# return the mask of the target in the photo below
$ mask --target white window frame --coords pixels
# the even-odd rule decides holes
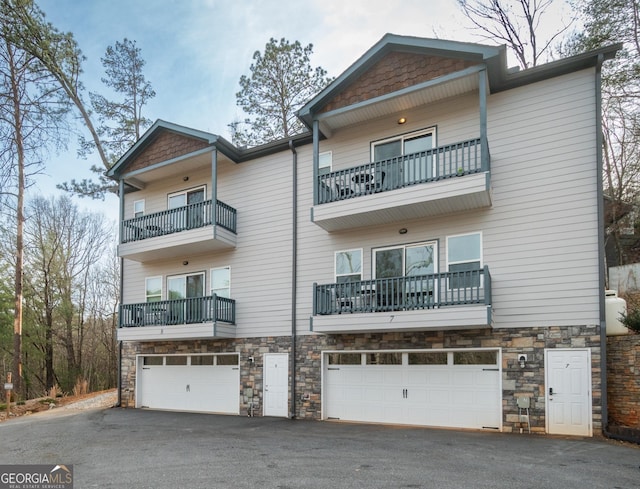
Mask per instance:
[[[332,151],[327,151],[319,153],[318,166],[318,175],[325,175],[332,172]],[[328,164],[322,164],[323,156],[328,160]],[[323,173],[323,168],[329,169]]]
[[[427,245],[432,245],[434,250],[434,269],[433,274],[437,274],[439,269],[439,245],[438,240],[429,240],[421,242],[403,244],[399,245],[394,245],[377,248],[372,249],[372,275],[375,280],[376,278],[376,253],[381,251],[399,249],[403,249],[402,261],[403,277],[406,276],[406,252],[407,248],[412,248]]]
[[[479,235],[479,266],[479,270],[482,270],[484,265],[483,258],[483,233],[480,231],[473,231],[475,232],[464,233],[452,235],[446,237],[446,271],[449,272],[450,270],[450,265],[454,265],[461,264],[470,263],[478,261],[478,260],[462,260],[452,261],[450,260],[449,243],[451,238],[456,238],[475,235]],[[484,277],[480,274],[480,280],[479,287],[482,288],[484,287]]]
[[[437,147],[436,140],[436,126],[431,127],[411,132],[405,133],[391,137],[371,142],[370,149],[370,156],[372,163],[375,159],[374,155],[376,146],[389,143],[395,141],[401,141],[401,156],[405,154],[404,151],[404,144],[405,140],[414,138],[428,134],[431,134],[433,143],[432,147],[435,148]]]
[[[355,248],[353,249],[339,250],[334,252],[334,279],[335,283],[338,283],[338,277],[344,277],[354,275],[357,273],[338,274],[337,266],[337,262],[338,254],[342,253],[355,252],[360,252],[360,278],[359,282],[363,280],[363,261],[364,257],[363,248]]]
[[[222,270],[224,269],[228,270],[228,277],[229,281],[228,290],[228,298],[231,298],[231,267],[229,266],[225,266],[221,267],[216,267],[211,269],[210,272],[210,284],[209,290],[212,297],[214,293],[213,290],[213,275],[214,271],[218,270]],[[224,297],[226,296],[221,296]]]
[[[161,301],[163,297],[164,293],[163,281],[163,277],[160,275],[161,276],[156,276],[146,277],[145,280],[145,302],[149,304],[149,297],[156,297],[155,295],[153,296],[149,296],[148,293],[149,289],[148,285],[148,281],[151,280],[158,279],[160,283],[160,295],[158,301]]]
[[[199,275],[202,276],[202,295],[204,296],[206,289],[206,271],[195,271],[187,273],[170,275],[166,276],[167,286],[166,285],[167,292],[167,297],[169,300],[169,280],[173,279],[177,279],[184,278],[185,280],[185,291],[186,289],[186,279],[187,277]]]
[[[479,235],[480,240],[479,245],[479,258],[480,264],[479,268],[482,269],[483,267],[483,235],[481,231],[476,231],[472,232],[446,236],[446,263],[447,271],[449,271],[449,265],[454,264],[461,264],[474,262],[479,260],[465,260],[451,261],[449,254],[449,243],[450,239],[455,238],[465,237],[466,236]]]
[[[207,187],[208,186],[204,185],[197,186],[175,192],[169,193],[167,196],[167,209],[170,209],[170,202],[171,198],[181,195],[185,195],[188,193],[202,189],[204,192],[203,202],[207,200]],[[184,204],[187,205],[189,204]]]
[[[133,218],[140,217],[144,215],[145,215],[145,199],[138,199],[140,200],[135,200],[133,203]],[[137,210],[138,204],[141,204],[141,210]]]

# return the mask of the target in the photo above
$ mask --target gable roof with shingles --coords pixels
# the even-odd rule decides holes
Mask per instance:
[[[326,104],[318,113],[323,113],[392,93],[402,89],[452,73],[460,71],[468,67],[476,65],[480,61],[475,61],[437,56],[418,53],[392,51],[368,68],[355,80]]]
[[[495,46],[472,43],[387,34],[331,83],[298,111],[298,115],[310,129],[317,115],[369,100],[377,96],[382,96],[476,65],[486,66],[490,92],[495,93],[597,65],[600,61],[613,58],[622,45],[618,44],[608,46],[520,71],[507,69],[506,46]]]

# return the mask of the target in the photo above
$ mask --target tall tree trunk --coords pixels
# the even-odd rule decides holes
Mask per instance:
[[[49,301],[50,297],[50,290],[48,277],[45,277],[44,305],[45,313],[45,388],[48,393],[53,388],[54,384],[54,371],[53,358],[54,354],[53,335],[53,313],[51,305]]]
[[[14,390],[19,397],[23,392],[22,351],[23,279],[24,247],[23,243],[24,221],[25,166],[24,144],[22,130],[22,113],[20,105],[20,88],[13,58],[14,48],[9,42],[5,40],[10,64],[11,86],[12,93],[16,151],[18,166],[18,189],[16,215],[17,226],[16,233],[16,256],[15,273],[14,332],[13,375]]]

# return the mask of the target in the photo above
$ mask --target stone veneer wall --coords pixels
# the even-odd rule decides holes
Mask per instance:
[[[298,336],[296,348],[296,417],[306,419],[321,419],[321,351],[328,350],[446,349],[463,348],[502,348],[503,431],[518,431],[521,427],[515,398],[523,396],[531,398],[530,420],[532,432],[545,433],[545,421],[544,348],[590,348],[592,361],[593,429],[596,434],[601,430],[600,337],[598,327],[561,327],[490,330],[441,331],[431,332],[350,334],[340,335],[310,335]],[[123,349],[122,374],[122,402],[124,406],[135,407],[135,354],[203,353],[240,352],[241,401],[240,414],[247,415],[251,400],[249,393],[253,393],[254,415],[262,414],[263,353],[291,353],[291,337],[265,337],[257,338],[169,342],[125,343]],[[519,366],[517,358],[518,353],[527,353],[528,359],[524,369]],[[256,360],[252,366],[247,363],[250,355]]]
[[[546,432],[545,401],[544,348],[590,348],[592,361],[593,423],[594,434],[600,434],[602,427],[601,416],[600,336],[598,326],[591,327],[500,329],[399,333],[375,333],[346,335],[300,336],[297,347],[296,408],[298,418],[321,419],[321,350],[358,350],[470,348],[502,347],[503,428],[504,432],[519,431],[524,425],[520,423],[516,401],[516,397],[531,397],[530,419],[532,432],[542,433]],[[525,368],[519,367],[517,355],[524,352],[528,358]]]
[[[263,353],[289,353],[291,349],[291,337],[265,337],[263,338],[208,340],[136,343],[132,342],[125,342],[123,347],[122,362],[122,405],[126,407],[135,407],[136,354],[177,354],[200,353],[225,353],[236,352],[240,354],[240,415],[247,415],[250,411],[251,403],[253,403],[253,415],[258,416],[262,415],[263,381]],[[253,364],[249,364],[248,359],[251,355],[255,360]]]
[[[608,420],[610,425],[640,429],[640,335],[636,334],[607,337],[607,376]]]

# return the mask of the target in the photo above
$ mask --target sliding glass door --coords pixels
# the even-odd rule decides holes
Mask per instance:
[[[204,273],[168,277],[167,281],[168,299],[176,302],[170,304],[169,319],[172,324],[183,324],[201,322],[205,319],[202,301],[197,299],[204,296],[204,287],[205,277]]]
[[[205,187],[201,187],[174,193],[168,196],[168,209],[182,209],[173,216],[174,226],[180,229],[195,229],[203,226],[205,222],[205,208],[201,205],[196,205],[204,202],[206,198],[206,192]]]
[[[437,273],[437,241],[411,245],[407,245],[374,250],[374,271],[379,290],[377,294],[378,304],[389,309],[402,308],[413,305],[419,305],[423,306],[433,301],[434,290],[436,286],[433,274]]]
[[[393,182],[398,181],[405,185],[426,181],[434,177],[433,159],[432,155],[424,153],[433,148],[435,136],[435,128],[407,134],[372,143],[372,159],[376,162],[384,162],[384,170],[401,174],[401,178],[396,175],[392,178]]]

